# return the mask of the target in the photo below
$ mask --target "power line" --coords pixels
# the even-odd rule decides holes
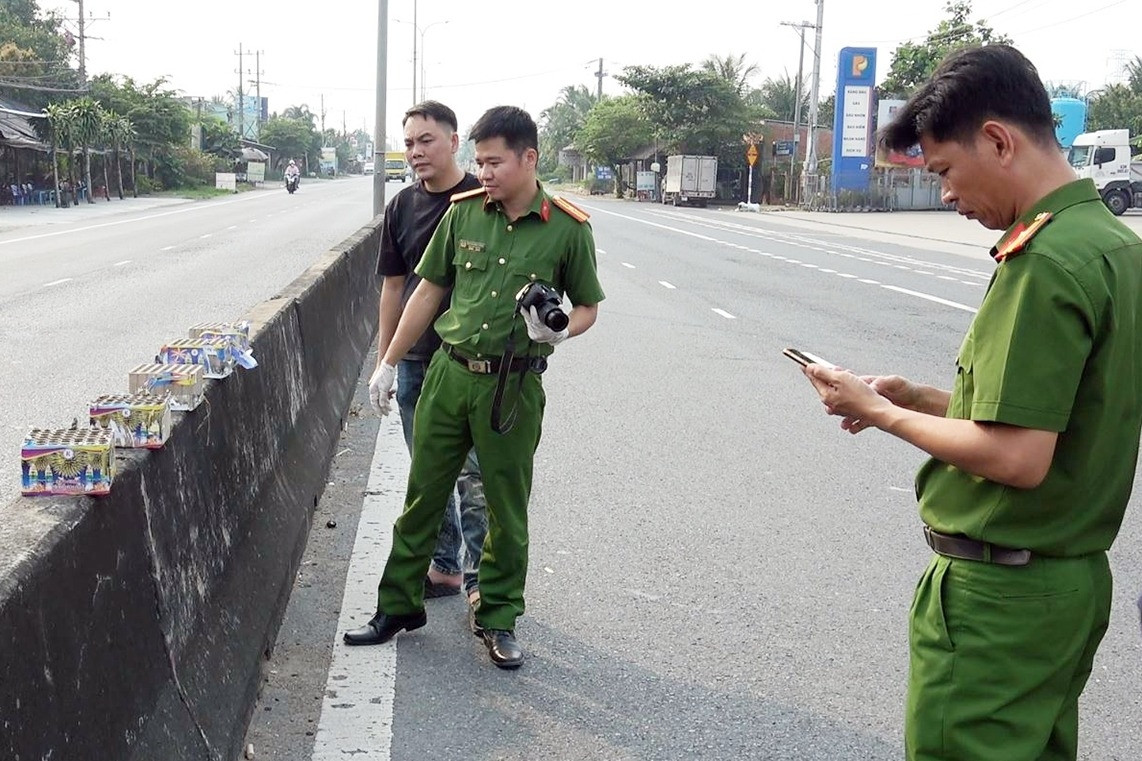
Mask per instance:
[[[1116,1],[1095,9],[1064,20],[1062,20],[1017,33],[1023,35],[1030,34],[1060,25],[1069,23],[1074,21],[1100,12],[1119,5],[1124,4],[1128,0],[1114,0]]]

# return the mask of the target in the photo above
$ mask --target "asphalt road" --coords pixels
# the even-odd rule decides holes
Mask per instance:
[[[210,201],[169,201],[138,212],[116,213],[134,207],[131,202],[102,202],[93,208],[32,210],[39,215],[0,214],[0,407],[0,451],[8,457],[0,471],[0,505],[19,493],[18,449],[28,428],[67,426],[76,416],[85,425],[88,403],[100,394],[126,392],[128,370],[150,361],[165,341],[185,336],[189,326],[206,321],[233,321],[292,281],[327,250],[356,231],[371,218],[371,180],[351,177],[345,180],[307,182],[292,196],[278,186]]]
[[[376,497],[399,502],[402,469],[408,466],[395,419],[375,419],[360,392],[321,505],[249,733],[258,758],[295,761],[329,757],[389,758],[384,754],[314,746],[321,714],[349,707],[340,693],[355,685],[377,690],[376,719],[391,736],[391,759],[785,759],[833,761],[901,758],[907,609],[916,580],[928,559],[911,488],[920,453],[874,430],[852,438],[824,413],[811,388],[780,349],[793,345],[860,372],[899,372],[921,381],[949,387],[960,342],[993,267],[985,252],[892,238],[852,228],[796,225],[780,216],[683,209],[591,198],[580,202],[592,215],[606,300],[594,330],[559,348],[544,379],[548,402],[532,500],[528,611],[516,630],[530,658],[517,673],[498,672],[467,628],[460,598],[429,601],[429,626],[398,638],[396,649],[358,649],[355,669],[330,675],[330,659],[338,657],[340,603],[363,504]],[[1133,504],[1111,558],[1117,582],[1112,622],[1082,704],[1082,759],[1106,761],[1142,758],[1138,665],[1142,650],[1135,599],[1142,588],[1142,516]],[[375,586],[383,555],[363,564],[373,570],[349,582]],[[371,469],[387,474],[380,486],[368,481]]]

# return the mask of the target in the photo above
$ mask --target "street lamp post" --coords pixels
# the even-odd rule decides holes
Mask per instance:
[[[393,21],[412,25],[414,29],[413,42],[413,89],[412,93],[413,105],[426,99],[424,38],[427,31],[434,26],[450,23],[450,19],[430,23],[422,29],[416,22],[415,7],[414,5],[414,21],[410,21],[394,18]],[[420,83],[419,102],[417,90],[417,78],[418,58],[419,60]],[[419,56],[417,50],[417,39],[419,35]]]
[[[420,101],[423,102],[426,98],[426,90],[425,63],[426,56],[424,39],[426,32],[434,26],[446,24],[451,20],[444,20],[431,23],[420,30],[420,76],[421,86]]]

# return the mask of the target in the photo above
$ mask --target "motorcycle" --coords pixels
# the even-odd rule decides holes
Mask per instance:
[[[293,174],[291,175],[286,175],[285,181],[287,190],[289,194],[293,194],[297,190],[300,179],[300,174]]]

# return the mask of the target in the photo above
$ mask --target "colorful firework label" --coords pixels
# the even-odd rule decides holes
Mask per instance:
[[[202,366],[186,364],[158,364],[141,365],[129,371],[129,390],[132,394],[144,391],[160,396],[169,396],[171,410],[186,411],[195,409],[202,400],[204,392],[204,370]]]
[[[170,397],[166,395],[157,395],[145,392],[99,396],[90,406],[89,415],[91,426],[111,432],[113,446],[127,448],[161,448],[170,434],[172,422]]]
[[[103,495],[110,492],[114,473],[114,454],[111,432],[96,428],[77,428],[73,429],[33,429],[29,431],[21,449],[21,492],[27,496],[50,495]]]

